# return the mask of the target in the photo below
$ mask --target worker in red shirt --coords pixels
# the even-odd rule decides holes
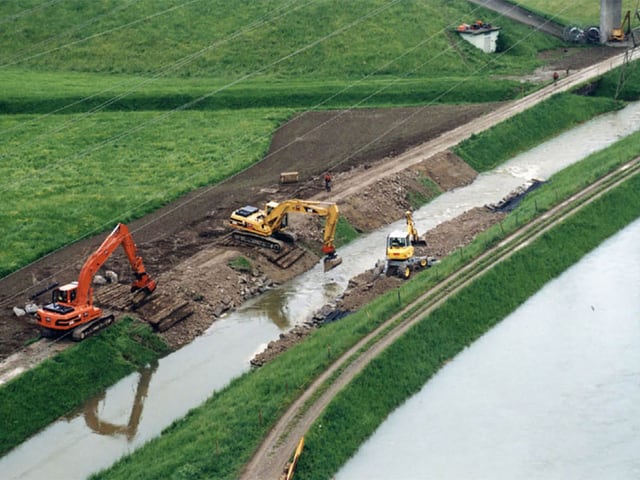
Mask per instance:
[[[325,187],[326,191],[329,192],[331,191],[332,183],[332,176],[330,171],[327,171],[327,172],[324,177]]]

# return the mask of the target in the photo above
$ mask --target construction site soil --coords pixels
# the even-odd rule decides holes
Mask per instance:
[[[194,339],[223,314],[275,284],[284,282],[309,269],[318,262],[323,221],[317,217],[292,216],[291,229],[304,247],[301,257],[287,268],[278,266],[271,252],[232,243],[226,224],[231,211],[248,204],[260,206],[267,201],[295,198],[337,201],[342,216],[361,232],[367,232],[403,218],[413,196],[431,194],[423,179],[427,177],[445,191],[472,183],[477,173],[451,152],[443,152],[399,173],[384,176],[377,167],[408,149],[431,139],[499,106],[499,104],[437,105],[424,107],[307,112],[294,118],[275,133],[268,155],[259,163],[218,185],[202,188],[129,225],[148,272],[158,280],[158,287],[148,303],[133,311],[129,310],[121,292],[127,291],[129,266],[124,255],[118,252],[105,265],[120,276],[117,284],[96,286],[96,303],[120,317],[126,313],[160,327],[161,334],[174,349]],[[104,234],[69,245],[0,280],[0,380],[4,380],[71,343],[68,337],[54,343],[35,341],[40,335],[32,315],[16,316],[13,309],[32,302],[31,297],[55,282],[64,283],[75,280],[84,261],[105,238]],[[500,220],[503,216],[478,207],[426,233],[428,244],[422,252],[440,259],[457,248],[470,242],[477,234]],[[539,80],[549,81],[551,73],[581,68],[620,51],[606,48],[578,48],[547,53],[548,66],[538,71]],[[403,281],[398,278],[375,276],[373,269],[351,280],[348,290],[338,302],[341,309],[353,310]],[[264,362],[303,335],[295,332],[274,343],[257,364]],[[377,176],[374,183],[355,194],[340,196],[372,174]],[[280,173],[297,171],[300,179],[295,183],[280,184]],[[322,177],[330,169],[335,177],[332,192],[325,192]],[[250,259],[251,272],[231,261],[240,256]],[[50,293],[45,293],[32,301],[41,304],[47,301]]]

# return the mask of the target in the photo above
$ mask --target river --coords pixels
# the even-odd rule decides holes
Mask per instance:
[[[249,370],[249,360],[283,331],[304,320],[345,289],[350,278],[372,267],[377,258],[384,258],[384,239],[391,230],[405,227],[404,220],[364,236],[339,250],[344,264],[324,274],[320,264],[296,279],[262,295],[214,324],[205,334],[190,344],[160,360],[159,364],[124,379],[98,398],[91,401],[75,415],[59,420],[0,459],[0,470],[7,479],[83,478],[110,465],[118,459],[158,435],[166,427],[229,383],[234,378]],[[617,112],[603,115],[514,158],[494,171],[483,174],[470,186],[447,192],[414,213],[418,230],[423,232],[472,208],[499,201],[516,187],[533,178],[544,179],[593,152],[602,149],[640,128],[640,103],[635,103]]]
[[[636,479],[640,478],[640,273],[640,220],[637,220],[546,286],[512,314],[450,362],[415,395],[389,417],[338,474],[335,479],[476,479]]]

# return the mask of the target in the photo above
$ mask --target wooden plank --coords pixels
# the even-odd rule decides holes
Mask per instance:
[[[174,310],[167,316],[160,321],[157,328],[161,333],[193,314],[193,310],[185,301],[185,304]]]
[[[297,183],[299,180],[299,172],[295,171],[290,171],[292,172],[282,172],[280,175],[280,184]]]

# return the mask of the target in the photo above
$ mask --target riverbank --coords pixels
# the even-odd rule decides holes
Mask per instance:
[[[122,320],[100,334],[58,354],[52,359],[46,360],[36,368],[25,372],[0,389],[0,457],[29,437],[62,416],[79,407],[89,398],[95,396],[125,376],[153,362],[169,352],[169,348],[148,326],[129,318]]]

